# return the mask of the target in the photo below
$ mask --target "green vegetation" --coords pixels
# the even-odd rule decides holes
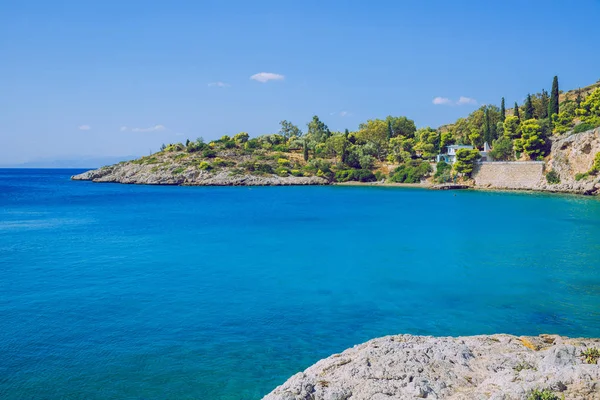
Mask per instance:
[[[478,150],[474,149],[466,149],[462,148],[464,149],[459,149],[456,153],[456,161],[454,164],[454,170],[458,173],[462,174],[466,176],[470,176],[474,168],[475,163],[481,156]]]
[[[535,389],[527,398],[527,400],[561,400],[561,398],[560,398],[552,392],[546,389],[542,390]]]
[[[226,170],[231,174],[245,174],[291,176],[319,176],[331,181],[370,181],[386,179],[391,182],[417,183],[427,178],[440,183],[454,181],[459,177],[469,178],[486,142],[491,145],[490,157],[499,161],[526,160],[541,160],[549,154],[550,135],[560,135],[571,131],[579,132],[600,126],[600,84],[565,93],[558,92],[558,78],[554,77],[551,90],[542,89],[539,93],[528,94],[523,105],[507,110],[505,98],[501,98],[499,106],[488,104],[473,110],[468,116],[436,129],[429,127],[417,128],[415,122],[405,116],[389,116],[379,119],[371,119],[359,124],[356,130],[334,131],[316,114],[304,127],[285,120],[279,122],[278,132],[252,137],[245,131],[208,142],[201,138],[180,143],[162,144],[160,152],[131,162],[140,165],[157,164],[150,167],[154,171],[172,171],[179,174],[187,168],[196,168],[203,171]],[[459,149],[454,166],[441,162],[431,168],[438,153],[445,153],[447,145],[472,145],[474,149]],[[590,171],[578,175],[579,180],[600,173],[600,158]],[[546,176],[549,183],[556,183],[552,170]],[[382,171],[392,171],[387,177]]]
[[[594,348],[589,348],[581,352],[581,356],[582,356],[585,363],[590,364],[598,364],[598,360],[600,359],[600,349],[593,347]]]
[[[549,184],[557,184],[561,182],[560,179],[560,177],[556,171],[550,170],[546,175],[546,179]]]

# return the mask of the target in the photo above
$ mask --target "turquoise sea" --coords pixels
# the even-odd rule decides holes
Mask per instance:
[[[74,170],[0,170],[0,399],[259,399],[290,376],[324,357],[371,338],[390,334],[465,335],[493,333],[530,334],[548,333],[600,337],[600,199],[544,194],[350,187],[151,187],[69,181]]]

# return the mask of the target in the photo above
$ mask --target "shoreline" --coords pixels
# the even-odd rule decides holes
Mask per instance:
[[[364,399],[387,398],[426,398],[441,399],[448,398],[464,400],[479,398],[525,399],[535,391],[570,399],[600,400],[598,385],[600,378],[600,368],[597,357],[588,358],[585,354],[592,354],[600,348],[600,338],[570,338],[557,335],[519,336],[504,334],[471,336],[445,337],[398,335],[376,338],[320,360],[302,372],[298,372],[263,398],[263,400],[289,400]]]

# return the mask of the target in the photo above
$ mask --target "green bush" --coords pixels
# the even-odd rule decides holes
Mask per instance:
[[[173,173],[171,174],[175,175],[180,174],[185,171],[185,168],[183,167],[179,167],[177,168],[171,172]]]
[[[594,161],[592,167],[590,171],[592,173],[596,173],[600,172],[600,152],[598,152],[595,156]]]
[[[552,170],[553,171],[549,171],[546,175],[546,179],[549,184],[557,184],[561,182],[560,177],[556,171]]]
[[[559,397],[550,391],[546,389],[542,390],[535,389],[527,398],[527,400],[561,400]]]
[[[278,165],[282,167],[289,167],[291,165],[290,161],[284,158],[278,158],[277,161]]]
[[[213,168],[214,167],[226,167],[230,166],[235,165],[235,163],[230,161],[225,160],[218,157],[217,158],[216,157],[212,163]]]
[[[216,152],[210,148],[208,147],[206,147],[202,152],[202,156],[206,158],[212,158],[216,157]]]
[[[304,175],[302,171],[296,169],[292,169],[291,172],[292,175],[296,177],[300,177]]]
[[[280,168],[275,169],[275,174],[279,175],[277,176],[285,177],[289,175],[289,171],[288,169],[283,167],[278,167]]]
[[[581,352],[581,356],[583,357],[585,363],[590,364],[598,364],[598,360],[600,359],[600,349],[593,347],[594,348],[589,348],[584,351]]]
[[[434,175],[434,179],[436,183],[443,183],[448,182],[452,180],[451,172],[452,170],[452,166],[444,161],[441,161],[436,164],[436,171]]]
[[[390,181],[398,183],[420,183],[422,179],[429,175],[432,169],[428,162],[417,160],[411,160],[406,163],[399,166],[393,172],[390,177]]]
[[[208,170],[212,169],[211,165],[207,162],[206,161],[202,161],[198,164],[198,168],[202,170]]]
[[[275,145],[272,147],[272,151],[285,152],[289,152],[289,146],[288,146],[284,144],[277,144],[279,145]]]
[[[585,173],[577,173],[575,176],[575,180],[578,181],[582,180],[583,179],[587,179],[589,177],[589,173],[587,172]]]
[[[360,182],[372,182],[377,180],[376,176],[372,172],[368,170],[362,169],[350,169],[348,170],[340,170],[335,173],[335,180],[338,182],[359,181]]]
[[[264,163],[259,163],[257,162],[256,164],[255,162],[252,170],[261,173],[271,174],[273,173],[273,169],[271,165]]]
[[[586,122],[585,123],[581,123],[575,126],[574,130],[572,131],[575,133],[579,133],[587,131],[595,128],[594,124]]]

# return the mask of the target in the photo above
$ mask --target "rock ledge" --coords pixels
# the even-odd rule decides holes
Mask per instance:
[[[581,352],[588,348],[600,348],[600,339],[571,339],[554,335],[543,335],[535,337],[519,337],[501,334],[487,336],[454,337],[431,337],[406,335],[388,336],[372,340],[321,360],[303,372],[297,374],[266,396],[263,400],[294,400],[423,399],[490,399],[499,400],[526,399],[534,389],[553,391],[559,398],[584,400],[600,400],[600,364],[586,364],[581,356]]]

